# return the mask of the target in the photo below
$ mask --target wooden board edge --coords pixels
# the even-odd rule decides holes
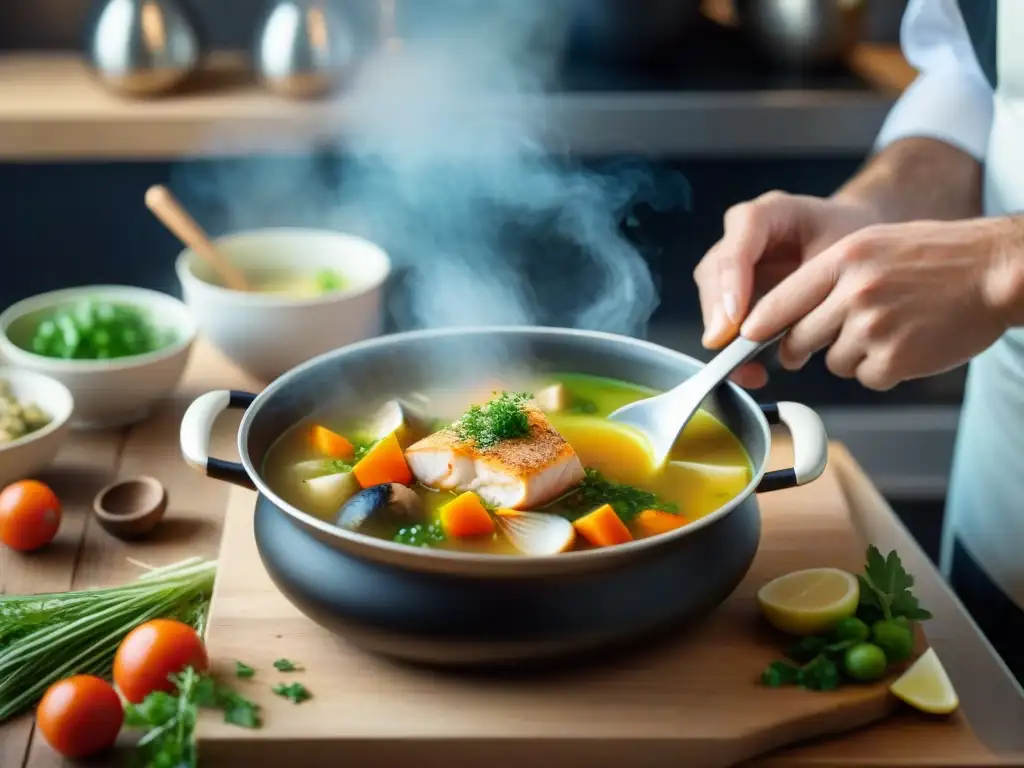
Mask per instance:
[[[996,757],[996,763],[1024,765],[1024,692],[959,600],[945,582],[935,566],[846,447],[837,443],[830,445],[830,460],[834,464],[854,522],[864,537],[884,551],[897,550],[907,570],[916,576],[915,590],[924,605],[930,608],[936,616],[925,626],[928,642],[940,656],[960,697],[962,711],[979,742]]]

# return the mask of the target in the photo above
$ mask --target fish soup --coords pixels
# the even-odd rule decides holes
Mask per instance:
[[[413,546],[507,555],[544,555],[620,544],[673,531],[711,513],[738,495],[752,479],[752,464],[740,441],[710,413],[700,410],[683,431],[664,469],[654,470],[645,437],[631,428],[606,419],[621,406],[657,393],[622,381],[574,374],[551,375],[530,393],[506,391],[439,393],[389,401],[369,416],[357,417],[345,413],[319,414],[316,422],[298,424],[283,435],[269,451],[263,471],[268,483],[289,504],[339,527]]]

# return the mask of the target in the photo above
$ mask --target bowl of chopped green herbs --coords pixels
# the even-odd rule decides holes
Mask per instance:
[[[146,417],[156,402],[173,391],[183,372],[197,332],[196,324],[184,303],[165,293],[129,286],[104,285],[78,287],[41,294],[16,303],[0,314],[0,354],[12,365],[52,377],[65,385],[72,394],[76,405],[72,426],[82,428],[110,428],[128,425]]]
[[[243,272],[251,289],[243,292],[224,286],[206,262],[187,248],[180,255],[175,266],[185,300],[205,337],[242,370],[261,381],[268,382],[300,364],[323,353],[379,335],[382,328],[384,286],[391,272],[391,262],[382,249],[365,239],[335,231],[297,228],[269,228],[231,234],[213,241],[219,253]]]

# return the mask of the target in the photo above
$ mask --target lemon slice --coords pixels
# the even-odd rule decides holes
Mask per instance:
[[[765,584],[756,595],[763,615],[773,626],[787,633],[803,636],[827,632],[839,621],[855,614],[859,601],[859,583],[854,575],[844,570],[832,568],[817,568],[793,572],[776,578]]]
[[[891,692],[909,705],[921,711],[932,714],[950,714],[959,707],[959,698],[946,672],[933,648],[928,648],[890,687]]]

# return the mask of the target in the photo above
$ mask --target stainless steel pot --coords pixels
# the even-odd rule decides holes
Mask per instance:
[[[769,58],[783,65],[805,68],[830,66],[840,62],[859,41],[865,20],[865,0],[735,0],[736,19],[739,27],[759,50]]]
[[[87,36],[87,57],[96,75],[103,84],[112,90],[134,96],[151,95],[168,91],[180,84],[198,68],[201,57],[201,45],[195,26],[182,5],[176,0],[106,0],[94,13]]]
[[[287,597],[315,621],[378,653],[429,664],[487,665],[543,659],[634,639],[657,629],[676,626],[719,605],[744,577],[757,550],[761,525],[756,494],[808,483],[821,475],[827,458],[827,439],[820,419],[809,408],[792,402],[760,407],[735,384],[723,385],[705,405],[741,439],[753,462],[753,478],[743,493],[713,513],[671,533],[615,547],[544,557],[501,556],[412,548],[337,528],[286,503],[263,480],[262,467],[268,450],[284,431],[328,405],[359,413],[409,391],[428,391],[455,380],[475,381],[495,370],[569,371],[622,378],[656,389],[667,389],[697,372],[702,362],[653,344],[621,336],[563,329],[520,327],[421,331],[387,336],[345,347],[309,361],[276,380],[259,395],[223,390],[206,393],[191,404],[181,423],[181,449],[187,462],[208,476],[260,491],[254,520],[258,551],[272,579]],[[208,456],[209,433],[218,414],[228,408],[246,408],[238,433],[239,464]],[[771,423],[786,425],[794,438],[795,467],[767,472]]]

